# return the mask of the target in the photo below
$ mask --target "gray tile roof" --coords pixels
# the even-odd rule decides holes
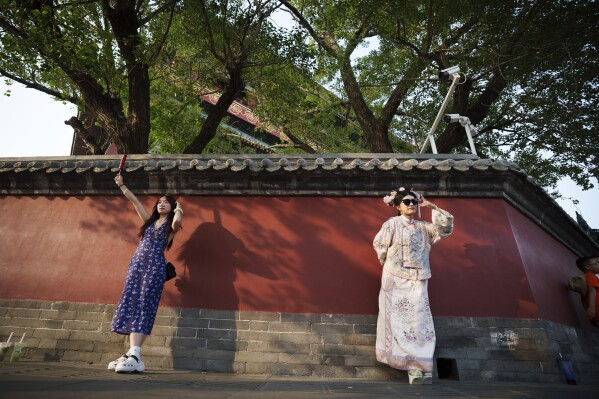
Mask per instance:
[[[161,155],[129,155],[126,164],[126,172],[132,172],[140,170],[149,171],[178,169],[179,170],[228,170],[238,172],[245,170],[270,172],[282,170],[291,172],[299,170],[312,171],[317,169],[330,170],[340,169],[345,170],[356,169],[366,171],[380,170],[387,171],[395,169],[405,171],[416,169],[447,171],[452,169],[460,171],[493,169],[498,170],[510,169],[524,173],[515,163],[503,161],[493,161],[466,155],[452,157],[439,155],[401,154],[340,154],[318,155],[245,155],[237,154],[209,155],[175,155],[171,156]],[[17,173],[25,171],[33,172],[42,171],[49,173],[59,172],[66,173],[72,172],[81,173],[90,171],[97,173],[108,171],[117,172],[120,156],[71,156],[65,157],[0,158],[0,174],[12,171]]]

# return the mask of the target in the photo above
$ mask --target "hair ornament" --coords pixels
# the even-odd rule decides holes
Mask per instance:
[[[421,218],[421,209],[420,204],[423,200],[422,201],[422,196],[417,192],[412,189],[414,188],[410,188],[409,192],[418,200],[417,208],[418,218]]]
[[[421,200],[421,195],[417,192],[412,189],[414,188],[410,188],[408,191],[408,193],[412,195],[417,199],[418,199],[420,203]]]
[[[391,191],[389,195],[386,195],[383,199],[384,203],[389,206],[393,206],[396,195],[398,194],[397,191],[393,190],[394,191]],[[401,191],[404,188],[400,188]]]

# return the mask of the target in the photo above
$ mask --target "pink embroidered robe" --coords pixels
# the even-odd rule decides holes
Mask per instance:
[[[402,216],[393,217],[385,222],[373,241],[374,248],[383,267],[381,286],[379,297],[379,311],[377,325],[376,354],[377,360],[397,369],[410,370],[415,369],[427,372],[432,371],[436,337],[428,297],[428,280],[431,276],[429,257],[431,245],[450,235],[453,229],[453,216],[444,210],[432,210],[432,223],[416,220],[410,220]]]

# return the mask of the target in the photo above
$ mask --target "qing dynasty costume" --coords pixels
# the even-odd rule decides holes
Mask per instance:
[[[386,221],[374,239],[373,246],[383,267],[381,286],[379,297],[379,311],[377,324],[376,353],[377,360],[397,369],[432,372],[436,337],[428,297],[428,280],[431,276],[429,256],[431,246],[453,232],[453,216],[445,211],[432,209],[432,223],[407,218],[403,216],[393,217]]]

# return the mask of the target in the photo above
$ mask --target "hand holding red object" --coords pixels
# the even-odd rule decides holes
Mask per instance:
[[[122,173],[124,170],[125,163],[126,161],[127,155],[126,153],[122,155],[121,160],[119,166],[119,173]]]

